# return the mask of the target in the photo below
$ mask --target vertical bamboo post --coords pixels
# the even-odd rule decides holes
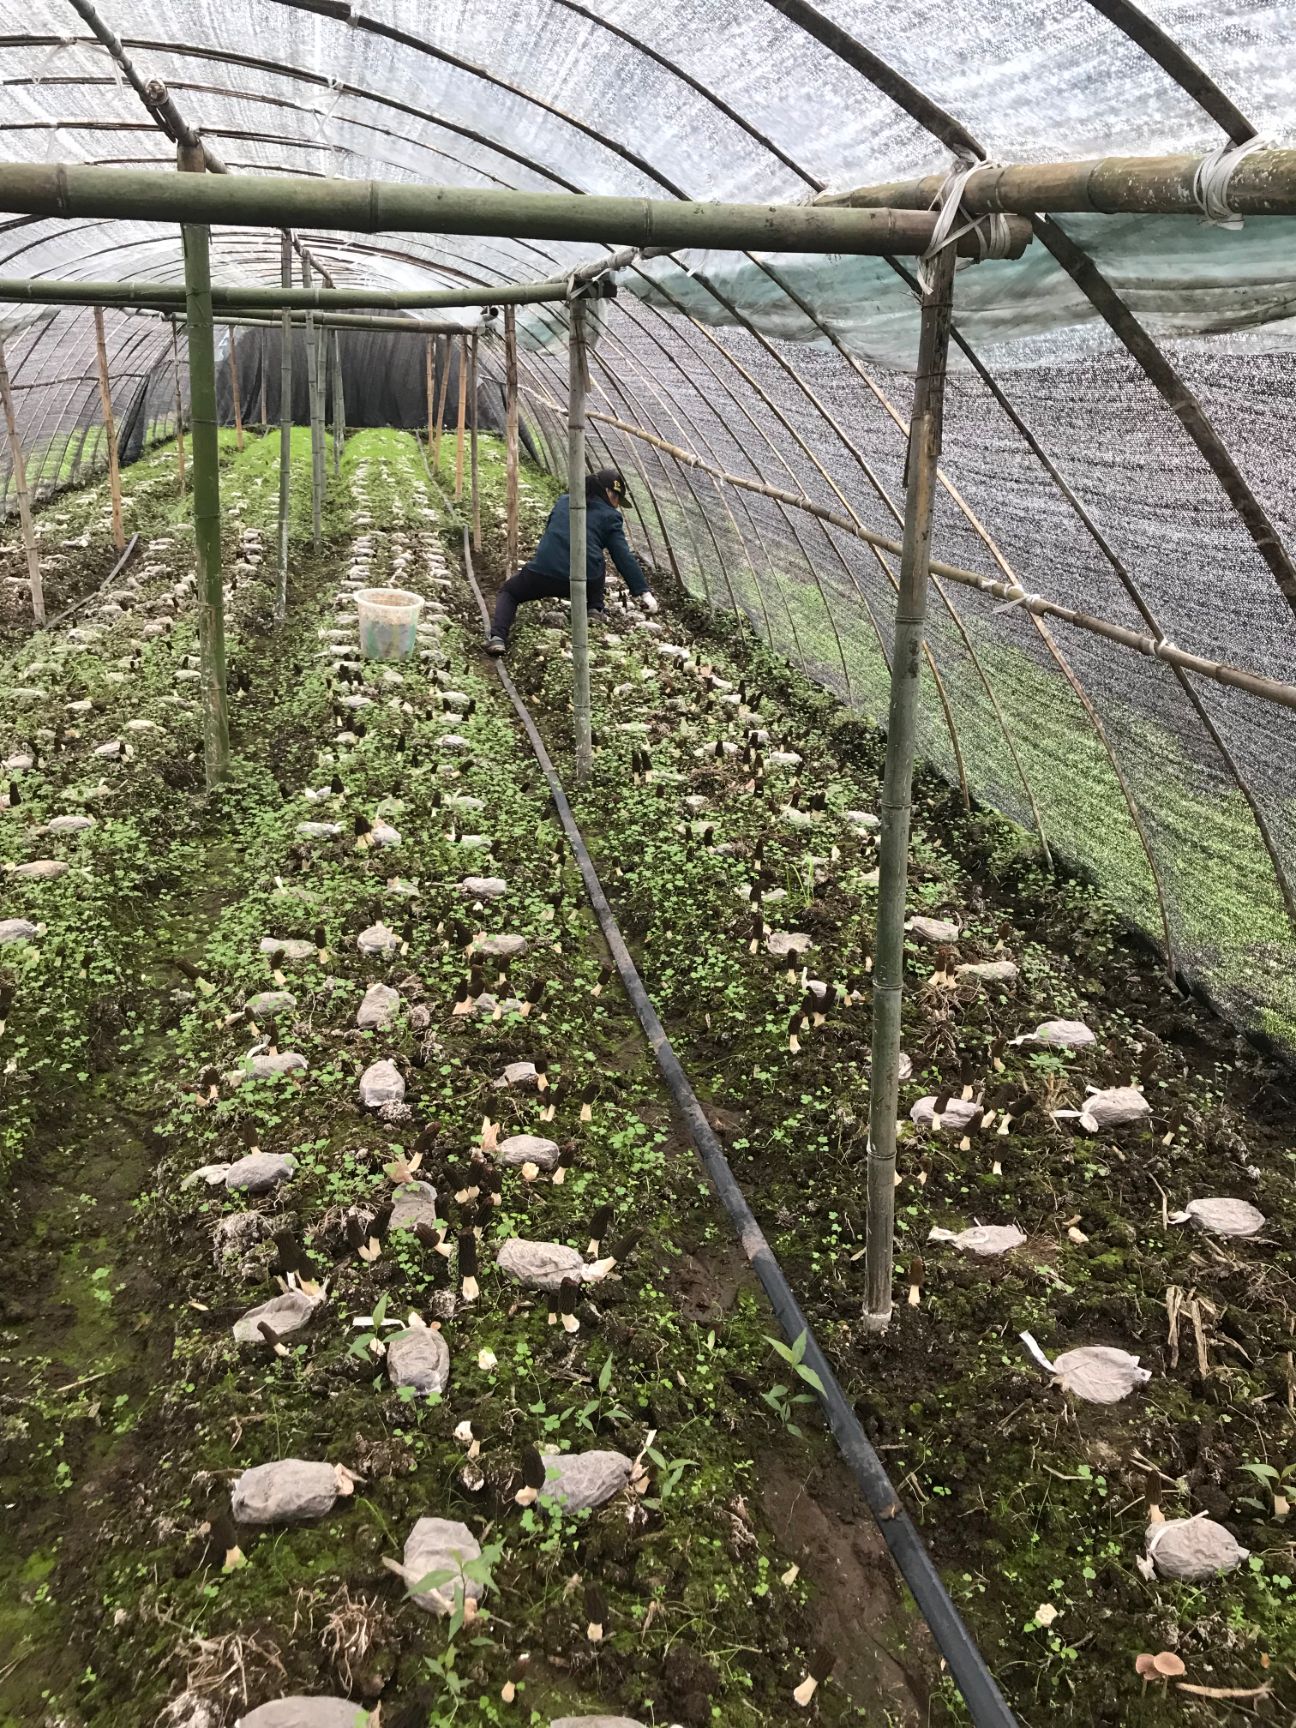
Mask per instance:
[[[118,445],[112,403],[111,385],[107,358],[103,311],[97,306],[93,312],[95,333],[99,387],[106,442],[114,545],[118,552],[124,551],[126,542],[124,529]]]
[[[342,456],[345,442],[345,408],[340,347],[340,333],[334,330],[330,347],[333,405],[333,463],[335,479],[340,477]]]
[[[228,769],[229,741],[224,630],[215,351],[211,293],[209,229],[190,223],[182,228],[185,270],[191,428],[193,443],[193,511],[199,598],[199,646],[202,678],[205,781],[209,791],[225,778]],[[180,147],[180,168],[202,170],[201,148]]]
[[[455,502],[461,501],[463,494],[465,426],[466,420],[468,339],[466,334],[460,337],[458,357],[458,400],[454,498]]]
[[[517,567],[518,547],[519,422],[518,417],[518,377],[515,306],[505,305],[504,312],[505,381],[506,409],[506,571],[511,572]]]
[[[440,340],[441,375],[439,385],[432,453],[433,472],[439,475],[439,460],[446,406],[448,394],[451,345],[451,338],[447,336]]]
[[[42,576],[39,552],[31,510],[24,455],[21,447],[4,349],[0,342],[0,396],[6,425],[12,472],[19,513],[21,534],[27,563],[34,625],[41,628],[46,623]]]
[[[945,378],[952,311],[955,249],[947,244],[937,251],[922,299],[918,363],[906,466],[906,494],[881,813],[878,906],[875,952],[867,1184],[865,1329],[881,1332],[889,1322],[892,1306],[895,1186],[905,911],[915,738],[927,599],[934,499],[942,438]]]
[[[289,528],[291,501],[291,459],[293,424],[292,394],[293,390],[293,327],[290,311],[284,310],[280,323],[281,348],[279,429],[281,442],[280,451],[277,575],[275,613],[277,622],[286,618],[288,591]],[[291,236],[285,229],[281,234],[281,286],[291,288],[293,275]]]
[[[434,439],[435,413],[435,390],[434,383],[435,375],[434,360],[435,338],[429,335],[425,340],[425,374],[427,437],[427,448],[430,462],[432,458]]]
[[[470,343],[469,387],[470,397],[470,465],[472,532],[473,552],[480,553],[482,548],[479,475],[478,408],[478,333],[474,331]]]
[[[573,671],[573,707],[576,757],[575,772],[577,786],[587,783],[592,767],[592,740],[587,596],[587,516],[585,486],[585,457],[587,377],[583,304],[578,297],[570,301],[568,441],[569,569]]]
[[[238,364],[237,333],[232,324],[228,327],[229,349],[229,364],[234,422],[236,437],[236,449],[241,452],[244,448],[244,436],[241,406],[241,397]]]
[[[184,434],[183,403],[177,324],[173,317],[171,323],[174,380],[175,422],[179,490],[183,497],[186,484],[186,468]]]
[[[268,429],[267,420],[267,373],[268,331],[262,330],[259,339],[259,369],[260,373],[259,410],[259,424],[264,432]]]
[[[310,435],[312,520],[312,534],[314,550],[319,551],[322,537],[323,450],[323,418],[319,395],[320,374],[317,331],[313,313],[308,310],[304,319]],[[309,287],[313,284],[309,255],[303,252],[301,263],[302,286]]]

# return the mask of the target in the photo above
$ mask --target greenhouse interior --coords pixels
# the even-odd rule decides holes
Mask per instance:
[[[0,180],[0,1728],[758,1728],[762,1724],[1063,1728],[1296,1723],[1296,673],[1296,11],[1288,0],[973,0],[957,14],[883,0],[370,0],[34,0],[5,22]]]

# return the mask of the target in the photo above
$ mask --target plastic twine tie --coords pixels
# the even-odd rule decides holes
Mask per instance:
[[[929,291],[932,277],[932,261],[945,246],[955,243],[968,233],[976,234],[979,260],[1006,256],[1011,239],[1011,231],[1006,214],[993,212],[980,217],[967,217],[959,228],[954,226],[960,212],[963,195],[969,180],[973,174],[997,165],[985,160],[963,161],[948,174],[938,193],[936,221],[931,242],[920,260],[917,273],[923,292]]]
[[[43,82],[55,60],[60,56],[77,45],[77,38],[73,35],[65,35],[59,37],[42,58],[30,77],[30,82],[35,85]]]
[[[1264,140],[1256,136],[1239,145],[1227,141],[1199,163],[1194,175],[1192,192],[1200,210],[1203,223],[1231,230],[1240,230],[1244,226],[1243,217],[1232,209],[1228,197],[1231,179],[1239,164],[1255,150],[1267,147]]]
[[[1023,589],[1014,596],[992,609],[992,617],[1009,611],[1019,606],[1043,601],[1045,597],[1039,593],[1026,591]]]

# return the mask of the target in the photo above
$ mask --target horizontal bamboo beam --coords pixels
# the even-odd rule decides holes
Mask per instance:
[[[316,329],[375,331],[388,334],[411,333],[422,335],[460,334],[478,327],[443,321],[358,314],[328,313],[311,317]],[[282,329],[282,317],[267,313],[263,316],[243,314],[221,318],[220,322],[230,328]],[[285,312],[293,329],[304,329],[308,313],[304,312]]]
[[[934,575],[1004,601],[1040,617],[1050,617],[1225,686],[1240,689],[1263,700],[1296,711],[1296,687],[1182,650],[1169,643],[1031,594],[1014,583],[994,579],[932,559],[929,568]],[[879,550],[898,555],[903,551],[899,542],[864,528],[850,517],[809,500],[802,495],[714,467],[686,449],[661,438],[642,427],[597,410],[589,410],[588,418],[615,428],[726,484],[807,512]]]
[[[1080,212],[1197,215],[1201,210],[1193,185],[1204,158],[1198,154],[1155,157],[1109,157],[1086,161],[989,166],[975,170],[965,184],[960,204],[970,214],[979,216],[995,212],[1023,214]],[[1296,148],[1257,149],[1239,161],[1228,184],[1228,204],[1241,216],[1296,215]],[[814,201],[816,207],[929,210],[938,202],[946,177],[942,172],[915,179],[858,187],[845,192],[820,194]]]
[[[360,309],[402,311],[565,301],[569,287],[564,280],[431,290],[396,290],[297,288],[262,285],[212,288],[213,309],[223,312]],[[0,278],[0,302],[64,305],[119,306],[167,309],[184,307],[184,286],[147,280],[86,281],[45,278]]]
[[[928,251],[936,220],[929,212],[844,209],[808,205],[738,204],[435,186],[417,182],[266,176],[207,175],[192,181],[146,169],[0,162],[0,211],[26,215],[215,224],[315,227],[356,232],[424,232],[607,243],[861,255],[916,256]],[[956,244],[961,255],[981,256],[979,236],[969,231]],[[1031,241],[1028,228],[1013,225],[1011,255],[1018,256]]]

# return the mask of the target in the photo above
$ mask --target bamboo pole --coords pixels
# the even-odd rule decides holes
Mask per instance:
[[[222,174],[228,171],[213,147],[192,128],[180,113],[165,84],[159,78],[145,81],[126,52],[125,47],[96,9],[91,0],[72,0],[73,7],[107,51],[158,126],[171,141],[188,150],[192,159],[209,172]]]
[[[867,1184],[865,1329],[879,1332],[888,1325],[892,1307],[895,1185],[905,919],[911,803],[922,642],[926,617],[931,537],[943,424],[944,394],[956,259],[951,248],[942,248],[933,259],[930,282],[922,298],[918,364],[906,470],[905,515],[881,813],[878,904],[875,952]]]
[[[21,446],[4,348],[0,341],[0,403],[3,407],[15,492],[17,500],[21,533],[27,564],[34,626],[43,627],[46,619],[40,558],[31,507],[24,454]]]
[[[446,310],[565,301],[567,280],[546,280],[440,290],[392,290],[280,287],[257,285],[213,287],[213,307],[223,314],[276,315],[286,307],[300,313],[309,310],[345,317],[349,311],[412,313],[419,310]],[[89,281],[39,277],[0,277],[0,299],[25,303],[120,306],[180,311],[184,305],[183,288],[172,283],[143,279]],[[609,292],[601,282],[590,289],[593,297]],[[599,269],[607,269],[607,261],[599,260]],[[441,330],[460,328],[443,324]]]
[[[790,19],[801,30],[824,46],[831,55],[867,80],[927,131],[937,137],[956,158],[975,160],[981,154],[974,138],[956,118],[943,109],[930,97],[851,34],[807,0],[767,0],[770,5]]]
[[[463,497],[465,431],[467,400],[467,352],[468,340],[466,335],[460,337],[458,356],[458,405],[456,441],[454,499],[457,504]]]
[[[276,586],[275,619],[281,623],[287,614],[293,419],[293,329],[290,315],[285,311],[281,323],[280,410],[279,418],[280,440],[277,577]],[[290,234],[282,231],[280,256],[281,278],[285,285],[292,283],[293,255]]]
[[[173,319],[171,325],[174,382],[175,416],[179,492],[183,497],[186,484],[186,469],[184,435],[183,404],[177,321]]]
[[[435,186],[416,181],[217,175],[204,176],[192,195],[150,169],[0,162],[0,209],[20,215],[183,221],[256,226],[307,226],[364,233],[403,232],[499,236],[509,238],[843,255],[922,256],[932,245],[937,217],[930,211],[787,204],[749,204]],[[1029,244],[1029,225],[1012,224],[1007,236],[1014,257]],[[982,256],[981,236],[968,232],[955,243],[961,255]],[[1292,177],[1296,184],[1296,153],[1284,153],[1293,160]]]
[[[322,538],[323,454],[323,424],[322,405],[319,401],[320,372],[316,329],[313,316],[308,313],[305,324],[305,338],[310,436],[312,521],[313,548],[318,552]],[[311,266],[309,255],[303,252],[301,259],[302,284],[309,288],[311,281]]]
[[[268,337],[263,330],[259,345],[259,424],[263,432],[267,429],[267,351]]]
[[[427,453],[432,454],[432,434],[437,418],[437,405],[435,401],[435,367],[432,362],[435,346],[435,337],[428,337],[423,344],[423,370],[427,384]],[[431,471],[435,472],[435,464]]]
[[[342,456],[345,442],[345,407],[340,348],[340,335],[334,330],[330,347],[332,370],[333,408],[333,462],[335,479],[340,477]]]
[[[125,550],[126,540],[124,528],[118,447],[112,400],[111,384],[108,365],[103,312],[101,308],[94,308],[94,320],[99,387],[107,451],[113,538],[115,548],[119,553]]]
[[[451,339],[447,334],[440,348],[441,372],[439,385],[432,453],[433,472],[439,476],[439,461],[449,382]]]
[[[336,312],[312,313],[317,331],[361,330],[385,334],[459,334],[466,328],[462,323],[374,313],[349,314]],[[233,312],[221,320],[232,328],[247,329],[278,328],[282,312],[267,308]],[[286,309],[297,329],[303,329],[307,311],[290,307]],[[121,309],[134,315],[147,318],[155,314],[156,309],[144,306],[129,306]]]
[[[506,568],[510,573],[517,568],[519,531],[518,512],[519,456],[518,375],[515,308],[506,305],[503,311],[505,362],[506,430]]]
[[[592,732],[587,597],[587,515],[585,480],[586,399],[588,376],[585,341],[584,308],[579,297],[569,303],[570,329],[568,347],[569,397],[568,416],[569,582],[570,590],[576,785],[585,786],[592,772]]]
[[[1237,688],[1282,707],[1296,709],[1296,687],[1233,666],[1184,651],[1166,642],[1034,595],[1014,582],[998,580],[933,559],[929,564],[932,575],[1000,599],[1041,618],[1052,617],[1152,658],[1176,665],[1221,685]],[[668,453],[682,463],[712,475],[724,483],[778,500],[821,518],[866,543],[896,556],[902,550],[900,543],[859,526],[848,517],[794,493],[718,469],[684,448],[670,443],[641,427],[592,409],[588,418],[601,421]]]
[[[242,418],[240,384],[238,370],[237,337],[234,329],[231,325],[228,329],[229,350],[228,359],[231,385],[233,414],[236,437],[236,449],[241,452],[244,448],[244,435]]]
[[[1201,210],[1193,188],[1205,156],[1186,154],[1156,157],[1111,157],[1089,160],[979,167],[965,183],[960,197],[961,208],[974,217],[996,212],[1024,215],[1090,212],[1200,216]],[[1228,203],[1239,216],[1296,214],[1296,149],[1258,149],[1238,162],[1229,181]],[[946,176],[944,170],[918,179],[870,185],[815,197],[815,208],[930,209],[939,198]]]
[[[470,434],[470,474],[472,529],[472,547],[474,552],[480,554],[482,547],[479,474],[478,409],[478,335],[475,331],[470,338],[469,390]]]
[[[186,282],[191,424],[193,443],[193,510],[199,597],[199,646],[202,677],[205,781],[209,792],[227,776],[229,747],[224,630],[215,351],[210,289],[209,232],[205,226],[187,223],[183,229]]]

